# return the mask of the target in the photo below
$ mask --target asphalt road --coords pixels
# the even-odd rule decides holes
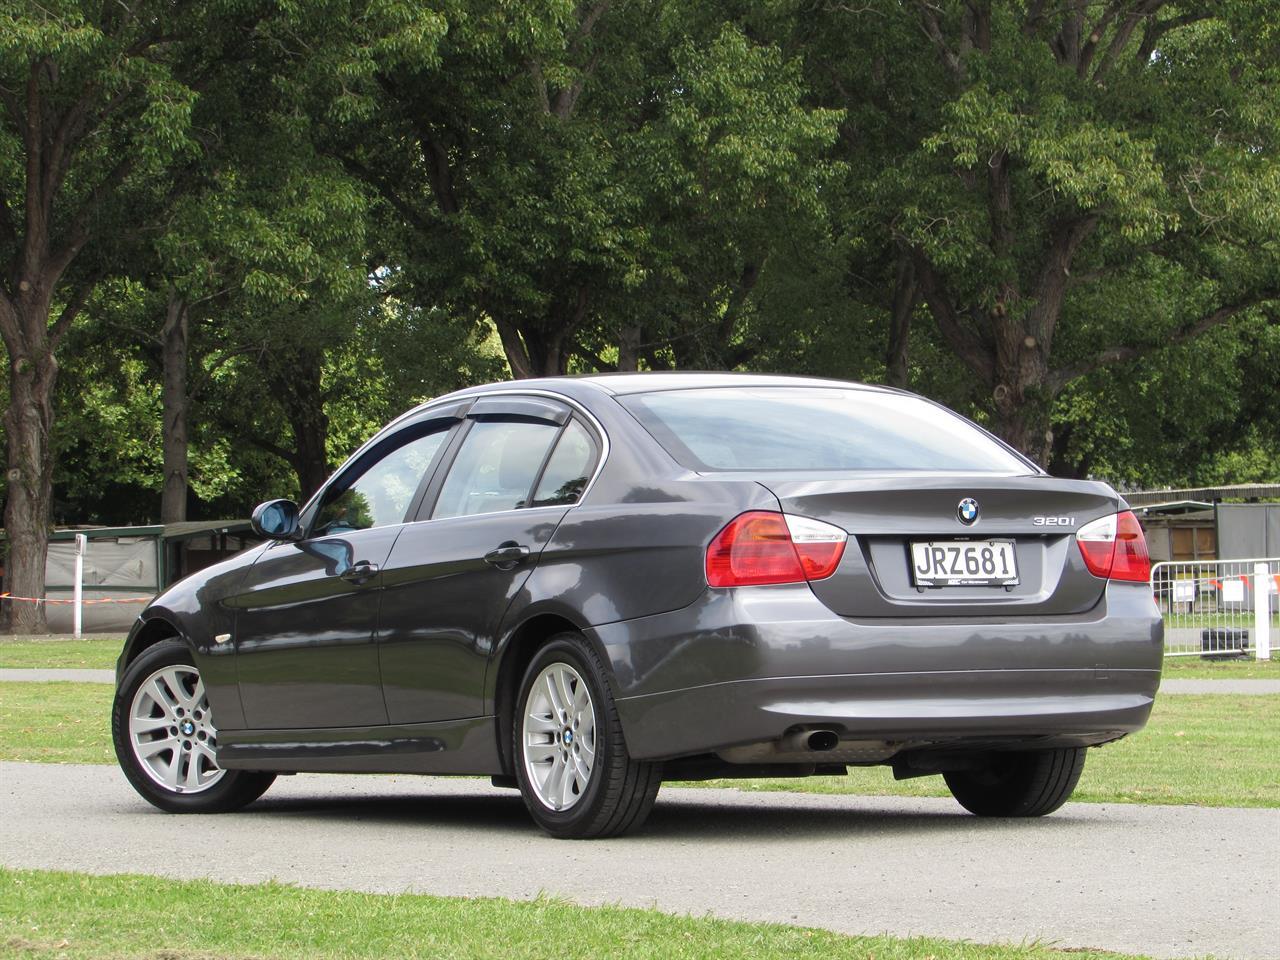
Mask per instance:
[[[516,794],[473,780],[309,775],[280,779],[262,800],[240,814],[202,817],[164,815],[142,802],[114,767],[0,763],[0,862],[10,866],[255,881],[273,878],[314,887],[531,898],[542,892],[587,904],[620,903],[676,912],[819,926],[850,933],[924,934],[986,942],[1040,939],[1063,946],[1092,946],[1165,957],[1201,955],[1259,960],[1280,958],[1280,810],[1073,804],[1043,821],[987,822],[965,815],[950,800],[842,797],[666,788],[645,831],[634,837],[596,842],[553,841],[534,830]]]

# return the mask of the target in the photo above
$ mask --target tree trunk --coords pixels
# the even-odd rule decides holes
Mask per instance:
[[[898,260],[886,357],[886,385],[904,389],[909,385],[908,361],[910,324],[917,300],[917,287],[913,260],[909,254],[903,253]]]
[[[1066,299],[1068,273],[1078,248],[1092,234],[1098,222],[1098,214],[1088,213],[1054,223],[1049,232],[1047,252],[1041,260],[1029,308],[1015,285],[1006,282],[995,292],[995,305],[959,304],[953,299],[947,283],[922,250],[912,251],[920,296],[927,303],[943,337],[954,352],[990,391],[994,433],[1043,467],[1048,467],[1053,450],[1052,405],[1064,382],[1050,370],[1053,337]],[[1005,247],[1003,210],[1008,198],[997,189],[993,218],[994,249]]]
[[[639,325],[628,325],[619,331],[617,370],[621,372],[635,372],[639,370],[640,348],[643,334]]]
[[[290,415],[290,423],[294,433],[297,456],[294,465],[299,482],[301,502],[306,502],[326,481],[330,472],[326,453],[328,420],[322,408]]]
[[[9,362],[9,403],[4,415],[8,455],[7,494],[4,516],[8,554],[5,564],[5,589],[15,597],[43,598],[45,591],[45,573],[51,500],[52,458],[50,439],[53,420],[52,396],[59,367],[45,336],[49,307],[47,299],[22,296],[16,303],[0,297],[0,310],[10,314],[2,319]],[[10,630],[17,634],[43,633],[47,629],[44,604],[14,600],[11,604]],[[27,336],[10,336],[20,330]]]
[[[290,458],[299,482],[301,502],[305,502],[322,486],[329,474],[327,450],[328,419],[324,410],[323,369],[323,352],[316,350],[308,350],[291,357],[291,362],[282,366],[277,379],[277,392],[294,437],[294,449]]]
[[[189,438],[188,431],[189,396],[188,387],[189,340],[189,309],[184,299],[175,292],[171,292],[161,333],[162,371],[162,422],[163,484],[161,504],[161,523],[175,523],[187,520]]]

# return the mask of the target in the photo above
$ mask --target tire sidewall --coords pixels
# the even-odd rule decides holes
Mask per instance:
[[[194,656],[185,642],[176,639],[159,642],[143,651],[127,668],[117,689],[113,701],[111,721],[113,743],[118,762],[124,774],[136,791],[152,804],[168,812],[216,812],[235,804],[244,787],[242,771],[228,770],[215,785],[197,793],[182,794],[169,791],[154,782],[144,769],[134,753],[129,731],[129,716],[134,698],[143,681],[157,670],[167,666],[186,666],[199,672]],[[216,727],[216,711],[213,718]]]
[[[586,640],[575,634],[561,634],[551,640],[536,653],[527,668],[519,688],[512,725],[512,758],[521,794],[532,816],[550,832],[557,833],[571,829],[576,823],[592,821],[599,810],[613,757],[612,738],[615,734],[607,720],[606,699],[610,694],[594,658],[584,654]],[[594,715],[596,755],[587,789],[574,806],[562,811],[551,810],[539,800],[526,772],[523,739],[527,702],[532,683],[546,667],[560,661],[574,668],[588,686]]]

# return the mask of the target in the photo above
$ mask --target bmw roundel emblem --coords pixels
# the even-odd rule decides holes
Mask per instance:
[[[958,503],[957,512],[957,517],[964,525],[971,525],[976,522],[979,516],[979,506],[976,500],[972,498],[965,498]]]

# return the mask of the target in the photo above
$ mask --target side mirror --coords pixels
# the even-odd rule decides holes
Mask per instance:
[[[293,502],[284,498],[260,503],[254,510],[251,516],[251,525],[254,532],[265,539],[278,540],[292,540],[299,539],[299,507]]]

